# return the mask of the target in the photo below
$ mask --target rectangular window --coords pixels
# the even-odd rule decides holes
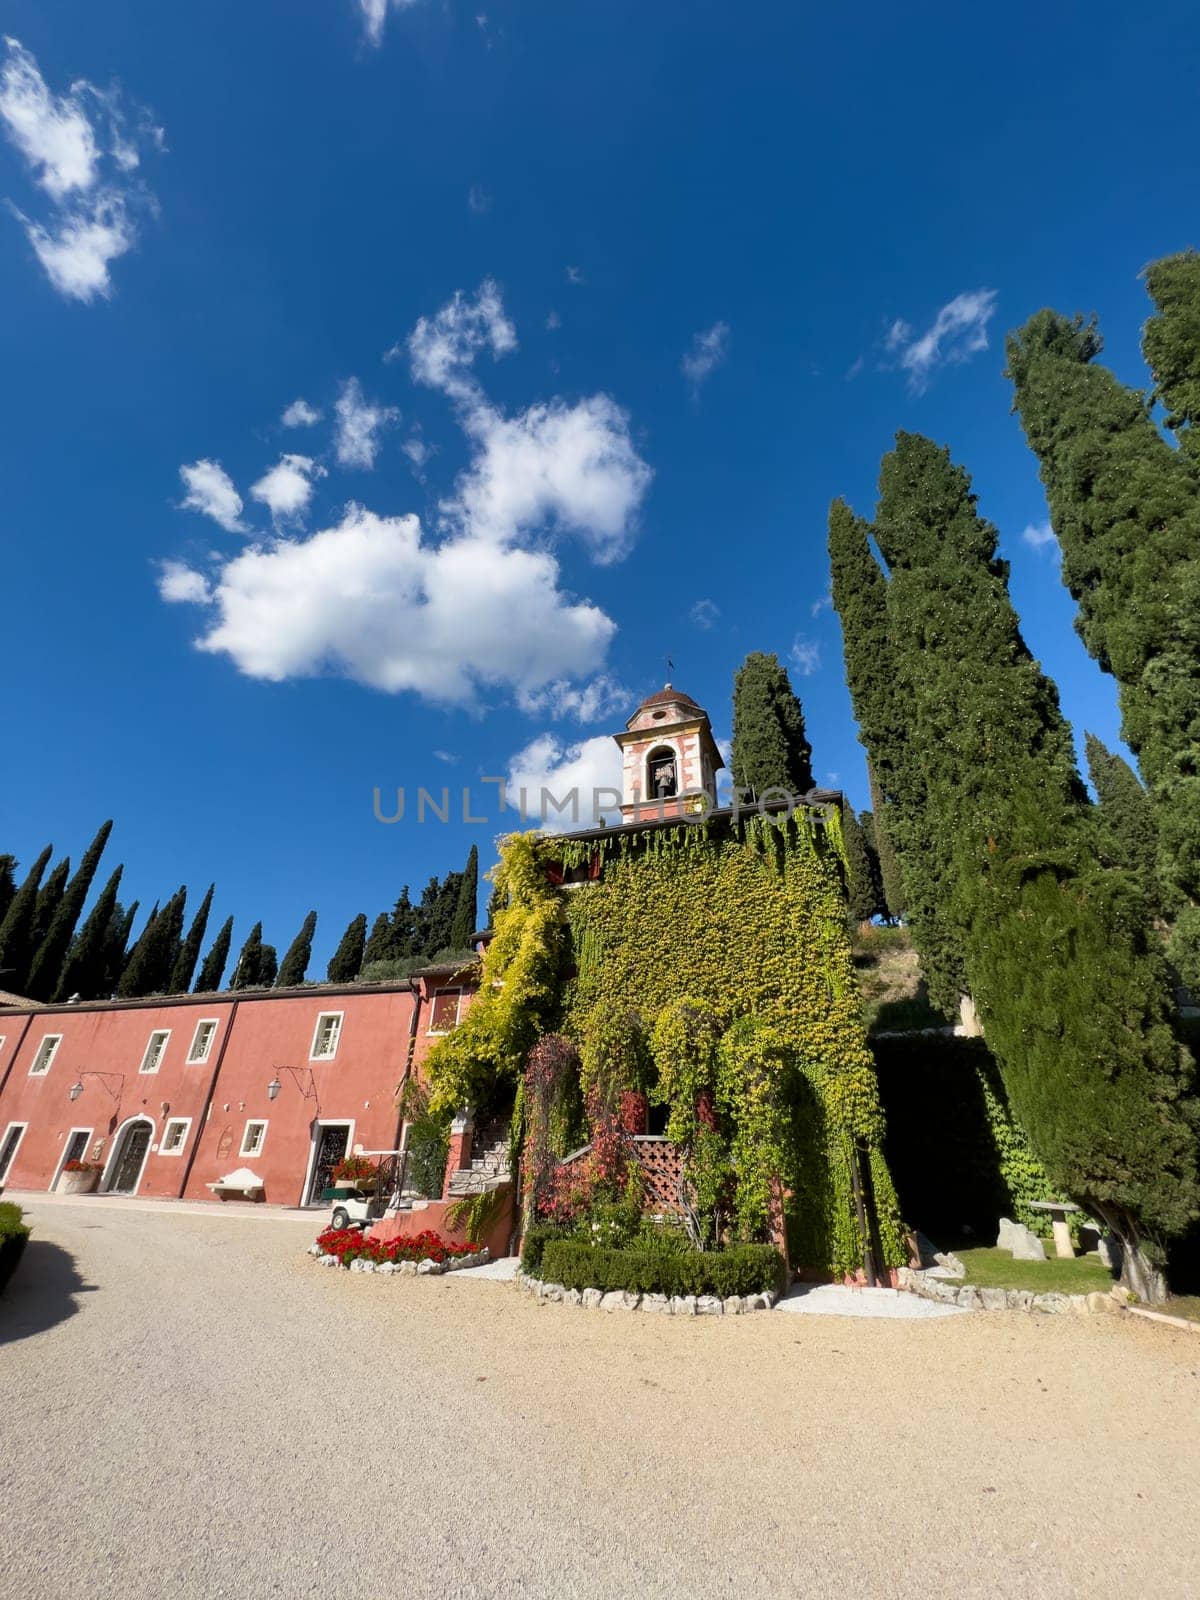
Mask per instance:
[[[218,1024],[215,1019],[205,1019],[198,1022],[187,1058],[188,1064],[198,1064],[206,1062],[209,1057]]]
[[[246,1123],[240,1153],[241,1157],[254,1157],[261,1153],[265,1140],[265,1136],[268,1125],[266,1121],[251,1120]]]
[[[151,1035],[145,1051],[139,1071],[143,1074],[156,1073],[159,1069],[170,1034],[170,1030],[155,1030]]]
[[[434,993],[432,1000],[430,1021],[428,1029],[429,1033],[448,1033],[456,1026],[459,1019],[459,1010],[461,990],[441,990]]]
[[[342,1022],[343,1013],[323,1013],[318,1019],[314,1034],[310,1058],[314,1060],[330,1060],[336,1055]]]
[[[47,1073],[62,1041],[62,1035],[54,1034],[47,1034],[41,1041],[30,1069],[30,1075],[43,1075]]]
[[[190,1125],[190,1119],[171,1119],[166,1123],[160,1146],[160,1153],[164,1155],[181,1155],[185,1146]]]
[[[0,1185],[4,1182],[7,1174],[27,1126],[22,1123],[10,1123],[0,1144]]]

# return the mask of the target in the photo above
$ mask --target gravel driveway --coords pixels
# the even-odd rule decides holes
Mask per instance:
[[[30,1207],[35,1237],[0,1307],[0,1594],[7,1597],[258,1597],[641,1596],[1195,1595],[1200,1591],[1196,1525],[1200,1339],[1133,1319],[978,1315],[910,1322],[765,1315],[711,1322],[600,1314],[533,1303],[506,1284],[332,1273],[303,1256],[311,1223],[108,1209],[99,1203]]]

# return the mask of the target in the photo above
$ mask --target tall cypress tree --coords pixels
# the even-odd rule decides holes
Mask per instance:
[[[168,992],[172,994],[186,994],[190,989],[201,950],[211,908],[215,885],[211,883],[190,926],[187,936],[181,943],[169,976]]]
[[[1200,1215],[1196,1108],[1187,1096],[1194,1064],[1171,1033],[1172,1004],[1167,973],[1127,874],[1106,868],[1097,856],[1094,818],[1075,768],[1071,737],[1053,685],[1041,672],[1021,636],[1007,590],[1007,566],[996,558],[996,531],[977,515],[968,477],[927,439],[902,433],[882,465],[875,537],[889,568],[888,609],[913,741],[922,751],[929,817],[953,850],[950,914],[962,931],[966,971],[1010,1100],[1052,1180],[1117,1233],[1124,1246],[1126,1283],[1148,1299],[1162,1292],[1151,1262],[1159,1245]]]
[[[161,909],[156,908],[129,956],[118,986],[118,993],[122,998],[141,997],[168,992],[172,969],[178,955],[186,895],[186,886],[181,886]]]
[[[110,991],[107,986],[109,945],[123,867],[118,865],[101,891],[92,910],[72,943],[64,962],[55,988],[49,998],[61,1002],[77,993],[84,1000],[105,997]]]
[[[69,883],[51,919],[45,935],[32,960],[29,970],[26,992],[33,998],[45,1001],[51,999],[56,990],[66,957],[100,860],[113,826],[111,819],[103,823],[87,850],[76,873]]]
[[[234,919],[230,915],[222,925],[202,965],[195,989],[196,993],[211,993],[220,991],[221,981],[230,952]]]
[[[876,891],[876,884],[864,830],[852,807],[844,802],[841,813],[843,836],[846,853],[847,877],[847,909],[851,922],[857,924],[869,922],[881,909]]]
[[[260,976],[259,981],[262,987],[272,987],[276,982],[279,966],[277,951],[275,946],[264,942],[261,947],[260,960]]]
[[[451,947],[453,927],[461,889],[463,874],[453,870],[443,878],[431,877],[416,911],[416,954],[431,957]],[[400,955],[399,950],[393,950],[394,955]]]
[[[452,948],[459,951],[470,949],[470,938],[476,927],[479,862],[477,845],[472,844],[461,880],[449,941]]]
[[[70,875],[71,866],[70,857],[64,857],[54,867],[39,889],[29,939],[29,955],[23,979],[24,992],[28,992],[29,974],[34,961],[48,934],[51,925],[64,899]]]
[[[362,964],[364,968],[376,962],[391,959],[391,923],[387,913],[380,913],[375,920],[365,946]]]
[[[1200,582],[1200,478],[1190,457],[1164,442],[1144,396],[1123,386],[1110,371],[1094,362],[1102,343],[1093,323],[1042,310],[1008,341],[1008,368],[1026,436],[1038,460],[1063,558],[1062,578],[1080,607],[1076,625],[1089,651],[1118,681],[1124,739],[1137,756],[1156,812],[1159,874],[1167,908],[1179,912],[1177,959],[1188,980],[1200,991],[1200,889]]]
[[[868,757],[868,779],[872,804],[870,838],[878,860],[882,899],[891,921],[899,921],[905,913],[906,905],[902,871],[891,836],[891,819],[885,802],[879,789],[872,763]]]
[[[773,788],[800,798],[812,788],[811,747],[806,735],[802,707],[792,688],[787,672],[774,653],[750,652],[734,677],[731,767],[735,791],[748,791],[757,798]]]
[[[41,879],[53,852],[53,846],[48,844],[35,861],[13,898],[0,925],[0,984],[14,992],[21,992],[19,986],[24,980],[32,954],[31,940]]]
[[[1143,354],[1155,378],[1155,396],[1166,408],[1166,426],[1176,433],[1181,450],[1200,467],[1200,253],[1190,250],[1158,260],[1145,270],[1146,286],[1158,312],[1143,329]]]
[[[1,924],[16,893],[15,879],[16,858],[9,854],[0,854],[0,922]]]
[[[840,500],[830,510],[829,533],[833,601],[841,622],[847,683],[874,785],[873,812],[877,831],[883,819],[903,877],[903,905],[932,1004],[950,1019],[958,1013],[962,997],[969,992],[960,931],[949,912],[949,900],[954,874],[950,842],[933,827],[928,808],[927,779],[920,748],[913,738],[909,708],[897,677],[905,641],[894,637],[889,608],[889,584],[870,547],[871,529]]]
[[[308,913],[299,932],[286,951],[275,981],[277,987],[293,987],[303,984],[311,957],[312,945],[317,923],[317,914],[314,909]]]
[[[263,984],[263,956],[262,925],[261,921],[254,925],[239,954],[230,984],[230,989],[237,990],[259,987]]]
[[[1097,834],[1103,859],[1108,863],[1129,870],[1141,889],[1152,912],[1158,908],[1158,891],[1156,868],[1157,847],[1154,810],[1146,791],[1134,771],[1119,755],[1112,752],[1094,735],[1086,733],[1085,746],[1089,775],[1097,797]]]
[[[103,982],[99,992],[103,997],[116,997],[120,978],[131,952],[131,934],[141,902],[135,899],[127,908],[117,903],[114,908],[105,950]],[[151,915],[157,915],[157,905]]]
[[[367,919],[365,913],[359,913],[348,925],[327,967],[327,981],[335,983],[348,983],[354,980],[361,969],[365,952]]]

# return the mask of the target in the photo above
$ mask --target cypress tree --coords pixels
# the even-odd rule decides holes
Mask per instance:
[[[875,818],[871,811],[863,811],[858,817],[865,853],[874,913],[887,921],[895,920],[888,906],[884,890],[881,865],[876,840]]]
[[[1112,752],[1094,735],[1086,733],[1085,746],[1089,775],[1097,797],[1097,834],[1103,859],[1109,864],[1126,869],[1133,875],[1152,912],[1158,904],[1156,869],[1157,846],[1154,813],[1149,797],[1136,774],[1124,759]]]
[[[58,904],[42,941],[30,965],[26,992],[33,998],[45,1001],[51,999],[56,990],[69,949],[101,857],[113,826],[111,819],[103,823],[84,855],[79,867]]]
[[[160,906],[157,901],[152,908],[148,918],[138,938],[126,952],[116,987],[116,994],[121,997],[136,997],[139,991],[131,985],[137,980],[129,978],[130,967],[137,961],[139,974],[144,965],[144,960],[140,953],[143,945],[149,942],[160,915]]]
[[[208,953],[203,962],[194,993],[212,993],[220,990],[222,976],[227,963],[232,941],[233,917],[229,916],[222,925]]]
[[[186,939],[181,942],[169,976],[168,992],[172,994],[186,994],[190,989],[199,957],[211,907],[215,886],[211,883],[190,926]]]
[[[1166,426],[1174,432],[1182,451],[1200,467],[1200,255],[1190,250],[1159,260],[1146,269],[1145,280],[1158,313],[1147,321],[1143,335],[1143,353],[1156,381],[1154,395],[1166,409]]]
[[[264,942],[261,947],[260,962],[260,977],[259,982],[262,987],[272,987],[276,982],[279,966],[277,951],[275,946]]]
[[[870,547],[871,528],[839,500],[830,508],[829,533],[833,600],[841,622],[847,683],[874,785],[873,810],[877,835],[883,819],[902,874],[904,910],[921,963],[931,1003],[947,1017],[955,1017],[968,990],[960,931],[949,914],[950,888],[954,877],[950,843],[933,825],[928,810],[927,782],[917,742],[913,739],[909,708],[896,678],[905,641],[894,637],[889,611],[889,584]]]
[[[29,935],[28,959],[23,980],[24,992],[28,993],[29,974],[38,953],[45,941],[52,923],[64,899],[70,875],[71,863],[69,857],[64,857],[55,866],[38,891],[33,920]]]
[[[1007,590],[1007,565],[996,558],[996,530],[977,515],[968,476],[927,439],[902,433],[882,465],[875,537],[890,570],[888,608],[913,740],[922,752],[929,816],[953,852],[950,914],[961,931],[970,986],[1013,1108],[1053,1182],[1115,1231],[1124,1246],[1125,1282],[1145,1299],[1159,1298],[1163,1285],[1153,1266],[1164,1239],[1185,1229],[1200,1212],[1195,1106],[1187,1097],[1194,1065],[1171,1031],[1172,1005],[1166,965],[1147,931],[1143,905],[1126,872],[1107,869],[1097,855],[1094,817],[1075,768],[1071,736],[1056,693],[1023,642]]]
[[[889,918],[895,923],[903,917],[906,907],[902,873],[891,835],[891,818],[878,786],[872,763],[868,757],[867,765],[869,785],[872,804],[870,838],[877,857],[880,877],[881,896]]]
[[[735,794],[747,791],[757,798],[773,788],[800,798],[812,788],[811,747],[806,735],[802,709],[792,688],[787,672],[775,655],[751,651],[734,678],[731,768]]]
[[[416,911],[416,925],[415,954],[431,957],[451,947],[453,926],[464,874],[453,870],[443,878],[431,877]],[[403,953],[399,950],[393,949],[394,957]]]
[[[366,941],[366,915],[360,912],[348,925],[327,967],[327,981],[337,983],[350,983],[356,978],[363,964]]]
[[[842,808],[842,827],[846,853],[847,875],[847,908],[851,922],[857,924],[869,922],[881,910],[876,892],[875,875],[873,871],[864,830],[852,807],[846,802]]]
[[[19,985],[24,979],[31,957],[31,937],[42,875],[52,856],[53,847],[49,844],[37,858],[13,898],[0,925],[0,977],[4,986],[15,992],[20,992]]]
[[[129,956],[118,985],[118,994],[123,998],[141,997],[168,992],[172,969],[178,956],[186,896],[186,887],[182,885],[161,909],[156,908]]]
[[[116,997],[119,981],[129,956],[131,933],[141,901],[135,900],[125,909],[119,903],[115,905],[105,952],[103,981],[99,994],[105,997]],[[157,914],[157,907],[152,914]]]
[[[450,946],[455,950],[464,951],[469,949],[471,936],[476,926],[479,861],[477,845],[472,844],[462,876],[449,939]]]
[[[10,854],[0,854],[0,923],[1,923],[16,892],[15,879],[16,859]]]
[[[262,925],[261,921],[254,925],[239,954],[230,984],[231,989],[236,990],[259,987],[263,984],[263,956]]]
[[[78,934],[73,940],[51,999],[60,1002],[77,993],[82,999],[102,998],[110,992],[107,986],[109,945],[123,866],[118,866],[108,880]]]
[[[391,939],[391,923],[387,913],[380,913],[373,924],[371,933],[365,944],[362,967],[369,966],[375,962],[390,959]]]
[[[405,884],[395,903],[389,920],[385,955],[380,959],[403,959],[419,952],[418,914],[410,899],[409,888]]]
[[[317,923],[317,914],[314,909],[308,913],[299,932],[286,951],[274,983],[279,987],[293,987],[303,984],[311,957],[312,943]]]
[[[1062,578],[1080,607],[1076,625],[1091,655],[1118,680],[1123,736],[1137,758],[1156,812],[1159,876],[1167,910],[1184,912],[1173,949],[1189,983],[1200,990],[1200,940],[1190,945],[1184,931],[1200,917],[1200,744],[1200,478],[1190,457],[1162,440],[1145,397],[1122,386],[1111,372],[1094,362],[1102,343],[1093,323],[1043,310],[1007,341],[1008,367],[1026,437],[1037,456],[1063,558]],[[1184,423],[1188,402],[1169,378]]]

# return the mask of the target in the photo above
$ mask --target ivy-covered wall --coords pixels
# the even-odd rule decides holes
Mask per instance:
[[[851,1178],[857,1146],[863,1187],[874,1195],[879,1251],[886,1266],[906,1260],[899,1210],[882,1148],[884,1130],[872,1059],[867,1046],[848,936],[837,815],[798,813],[793,819],[750,818],[737,830],[693,823],[659,830],[623,829],[600,841],[550,841],[541,847],[569,868],[581,866],[597,848],[604,856],[603,876],[565,894],[576,972],[566,985],[563,1032],[582,1040],[588,1018],[601,1006],[635,1006],[649,1021],[681,995],[708,1001],[724,1024],[749,1014],[777,1029],[792,1050],[799,1070],[792,1111],[791,1169],[782,1175],[793,1196],[787,1210],[793,1265],[841,1272],[857,1270],[864,1257]]]

